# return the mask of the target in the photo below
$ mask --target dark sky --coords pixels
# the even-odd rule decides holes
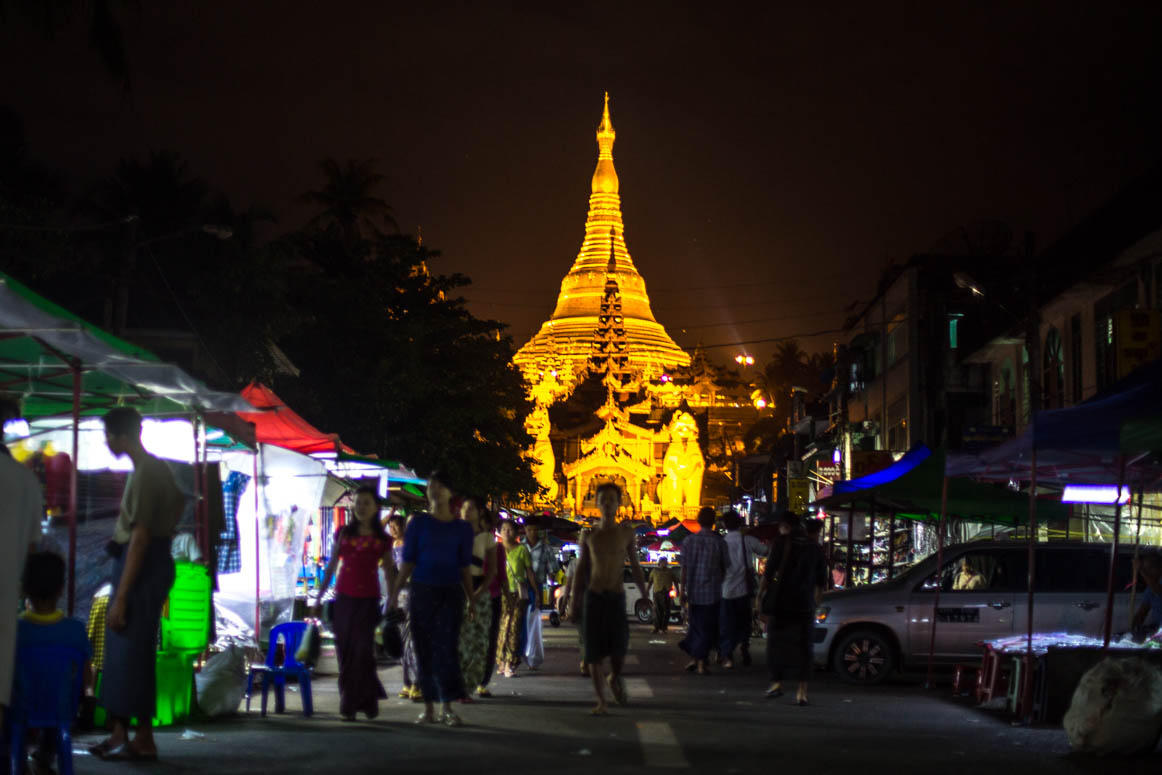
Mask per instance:
[[[108,172],[118,157],[171,148],[187,159],[192,172],[230,195],[237,207],[255,201],[280,213],[284,228],[302,222],[293,197],[318,183],[315,163],[322,157],[377,157],[390,179],[385,193],[406,232],[421,224],[426,243],[445,252],[439,269],[471,274],[474,311],[509,322],[519,346],[548,315],[581,240],[603,90],[610,91],[628,245],[649,286],[656,315],[682,345],[725,343],[834,328],[850,301],[869,298],[886,260],[925,250],[953,228],[982,219],[1001,219],[1019,233],[1032,228],[1042,246],[1162,155],[1162,4],[1156,2],[778,3],[759,14],[721,12],[707,3],[420,3],[217,0],[183,3],[147,2],[125,19],[134,84],[130,96],[121,96],[78,30],[47,40],[10,17],[0,32],[0,99],[24,114],[33,154],[82,180]],[[810,341],[815,348],[830,347],[830,335]]]

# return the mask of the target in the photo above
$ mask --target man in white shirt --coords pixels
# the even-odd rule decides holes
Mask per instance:
[[[34,473],[27,467],[13,459],[6,445],[0,443],[0,513],[0,573],[4,574],[0,587],[0,726],[3,725],[5,709],[10,701],[14,671],[17,616],[21,583],[26,557],[39,541],[44,513],[44,503],[42,491]],[[0,394],[0,427],[20,416],[20,406],[14,399]]]
[[[766,557],[768,551],[765,545],[753,537],[745,535],[741,517],[732,510],[723,515],[722,523],[727,529],[726,540],[730,564],[723,581],[722,590],[721,628],[719,646],[719,654],[725,669],[733,669],[734,650],[739,647],[744,667],[751,664],[749,641],[752,630],[753,597],[755,588],[754,577],[754,557]]]

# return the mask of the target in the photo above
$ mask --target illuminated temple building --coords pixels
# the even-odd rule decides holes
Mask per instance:
[[[579,253],[565,277],[552,316],[515,356],[536,406],[527,427],[536,440],[532,453],[542,492],[535,505],[556,507],[567,513],[596,515],[595,488],[608,480],[621,486],[625,513],[658,521],[673,516],[692,516],[707,499],[703,485],[709,468],[728,469],[727,459],[741,451],[742,430],[757,418],[744,385],[707,363],[699,351],[695,358],[678,346],[653,315],[645,283],[627,248],[612,150],[616,136],[611,120],[607,93],[601,122],[597,130],[598,158],[593,177],[585,235]]]

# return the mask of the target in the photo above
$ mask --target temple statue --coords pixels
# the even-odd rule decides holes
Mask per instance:
[[[658,490],[659,499],[663,509],[673,511],[683,509],[697,509],[701,502],[702,480],[705,466],[703,456],[698,443],[698,428],[693,416],[683,410],[674,415],[669,427],[670,442],[663,461],[663,477]]]
[[[550,424],[547,407],[539,404],[536,409],[530,414],[526,422],[526,429],[535,439],[531,452],[534,461],[533,466],[534,476],[544,491],[537,499],[539,502],[550,503],[555,502],[558,494],[558,484],[555,478],[556,463],[550,439]]]

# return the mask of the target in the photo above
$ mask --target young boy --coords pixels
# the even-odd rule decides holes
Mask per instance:
[[[18,622],[17,635],[17,649],[32,648],[64,646],[74,648],[83,653],[87,662],[91,655],[91,648],[83,623],[67,617],[56,607],[64,589],[66,569],[65,561],[59,554],[45,551],[28,555],[23,576],[23,591],[29,605]],[[55,757],[54,737],[46,734],[41,736],[36,750],[33,754],[34,774],[51,773],[51,764]]]

